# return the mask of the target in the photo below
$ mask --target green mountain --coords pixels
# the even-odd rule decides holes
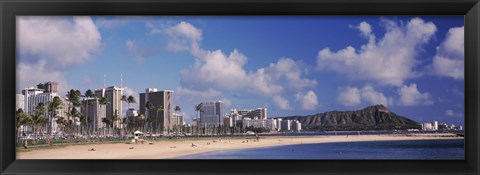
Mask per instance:
[[[368,130],[391,130],[395,129],[399,130],[408,129],[420,129],[421,127],[420,123],[402,116],[400,116],[392,112],[386,107],[382,105],[376,105],[367,107],[361,110],[351,111],[331,111],[323,113],[319,113],[314,115],[279,117],[283,119],[296,120],[302,123],[302,130],[343,130],[347,131]]]

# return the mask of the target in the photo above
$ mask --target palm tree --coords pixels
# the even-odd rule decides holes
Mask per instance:
[[[126,102],[127,102],[128,97],[126,95],[122,95],[121,100],[121,101]]]
[[[177,106],[174,108],[175,112],[180,112],[181,110],[182,109],[178,106]]]
[[[181,126],[180,128],[178,127],[178,123],[177,125],[178,121],[178,112],[181,112],[181,108],[178,106],[177,105],[174,109],[175,113],[177,113],[177,123],[175,125],[174,128],[178,130],[178,128],[180,129],[180,133],[181,131]],[[180,125],[182,125],[181,123]]]
[[[130,108],[130,104],[132,103],[136,103],[136,99],[132,96],[131,95],[129,96],[128,97],[126,101],[128,103],[128,107]]]
[[[123,102],[128,103],[128,97],[126,95],[122,95],[121,100]]]
[[[70,126],[72,130],[73,129],[76,130],[78,136],[79,129],[78,127],[74,128],[72,127],[76,125],[77,119],[79,120],[77,121],[81,121],[82,118],[80,118],[84,115],[81,115],[79,111],[78,112],[77,108],[72,108],[68,114],[67,116],[72,118],[68,121],[69,128]]]
[[[143,131],[143,127],[145,119],[145,116],[143,114],[139,114],[137,117],[137,121],[139,121],[139,125],[138,123],[139,127],[140,128],[138,129]]]
[[[156,117],[155,121],[158,121],[158,118],[159,114],[158,113],[164,110],[162,105],[159,105],[156,109]],[[155,130],[157,130],[159,128],[158,123],[159,122],[156,122],[156,126]],[[163,129],[163,126],[162,127]]]
[[[76,114],[76,112],[71,113],[73,112],[71,111],[77,107],[81,106],[80,98],[81,94],[82,93],[78,90],[70,89],[72,90],[68,91],[66,96],[69,103],[69,107],[67,113],[68,118],[67,119],[68,122],[67,123],[70,131],[71,130],[73,129],[73,124],[75,119],[70,118],[75,116],[70,115],[72,114]],[[70,134],[72,134],[71,132]]]
[[[87,118],[85,120],[84,118],[85,124],[87,127],[87,133],[89,137],[90,134],[89,129],[90,131],[90,126],[88,121],[89,121],[88,117],[89,113],[88,111],[88,107],[92,105],[92,101],[88,99],[95,97],[95,95],[91,89],[89,89],[85,92],[84,97],[85,112],[86,116],[83,116]]]
[[[150,130],[150,134],[152,134],[152,122],[156,121],[155,120],[149,113],[150,110],[155,108],[155,106],[149,101],[147,101],[145,105],[145,115],[147,115],[147,123],[149,123]]]
[[[117,121],[121,120],[120,116],[117,109],[116,111],[115,109],[113,116],[112,117],[112,121],[111,119],[112,123],[113,126],[111,127],[114,128],[116,131],[117,127]]]
[[[21,126],[27,125],[31,124],[32,120],[31,117],[20,108],[16,112],[16,142],[18,145],[19,139],[19,130]]]
[[[197,111],[197,117],[200,118],[200,113],[203,112],[204,112],[203,107],[203,103],[199,103],[199,104],[195,106],[195,111]],[[197,132],[198,134],[198,130],[200,126],[199,127],[200,123],[198,123],[197,126]]]
[[[63,107],[63,102],[59,96],[55,96],[52,101],[53,102],[49,102],[47,106],[48,111],[50,114],[49,121],[48,134],[51,135],[52,133],[52,127],[54,119],[55,118],[57,117],[57,110]]]
[[[105,106],[109,103],[107,98],[106,97],[102,97],[99,99],[99,103],[101,108]],[[110,125],[106,125],[104,126],[108,126]],[[103,123],[103,118],[102,121]]]
[[[103,119],[102,117],[102,122],[103,122],[105,127],[106,127],[110,126],[111,120],[108,118],[104,117]]]
[[[148,116],[146,120],[146,121],[149,125],[150,132],[150,136],[152,136],[153,129],[152,124],[153,123],[155,122],[155,118],[152,116]]]
[[[62,129],[59,130],[64,130],[64,128],[66,125],[66,123],[64,117],[58,117],[56,121],[58,127]]]
[[[48,121],[45,117],[44,115],[45,111],[45,107],[44,103],[39,103],[35,108],[34,115],[32,115],[32,127],[34,135],[34,144],[36,144],[37,136],[37,131],[40,135],[40,133],[41,127],[39,129],[39,126],[41,126],[47,123],[48,123]]]

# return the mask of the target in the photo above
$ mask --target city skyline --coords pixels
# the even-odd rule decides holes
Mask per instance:
[[[123,87],[125,95],[132,95],[139,101],[139,94],[147,88],[170,89],[174,91],[174,106],[180,106],[187,122],[197,116],[193,106],[203,101],[223,101],[227,112],[231,108],[244,109],[269,108],[269,116],[305,115],[334,110],[354,110],[375,104],[383,104],[397,113],[422,123],[435,120],[450,123],[463,124],[464,96],[463,63],[463,16],[423,17],[408,16],[390,17],[371,16],[361,17],[179,17],[18,17],[17,56],[17,91],[42,82],[55,81],[61,83],[59,92],[62,96],[70,89],[93,90],[108,86]],[[131,105],[138,110],[139,103]]]

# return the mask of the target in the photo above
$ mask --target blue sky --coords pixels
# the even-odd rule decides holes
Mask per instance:
[[[17,17],[17,90],[46,81],[58,81],[61,85],[62,95],[71,88],[83,91],[103,87],[105,74],[107,86],[120,86],[120,75],[123,75],[123,86],[127,95],[132,95],[138,99],[138,94],[150,87],[175,91],[174,103],[181,107],[188,123],[195,116],[194,105],[207,100],[222,100],[225,104],[225,111],[234,108],[244,109],[248,108],[267,107],[269,117],[312,114],[333,110],[356,110],[375,104],[384,104],[394,112],[420,122],[438,121],[459,124],[463,124],[464,98],[464,77],[463,73],[464,51],[463,16],[272,16],[249,17],[205,16],[103,17]]]

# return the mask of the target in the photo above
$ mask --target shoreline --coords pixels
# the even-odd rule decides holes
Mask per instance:
[[[453,139],[465,139],[462,137],[457,137],[452,134],[383,134],[381,135],[349,135],[327,136],[264,136],[257,142],[255,138],[250,137],[242,138],[209,138],[177,140],[164,140],[151,142],[150,145],[148,141],[143,144],[139,143],[137,144],[133,143],[129,144],[125,142],[121,143],[97,143],[78,145],[70,145],[63,147],[47,149],[26,151],[24,152],[17,152],[17,159],[174,159],[178,157],[202,153],[229,150],[256,148],[264,148],[276,146],[280,146],[301,144],[322,143],[351,142],[374,141],[416,140],[430,140]],[[96,151],[89,151],[92,147]],[[192,144],[196,145],[193,148]]]

